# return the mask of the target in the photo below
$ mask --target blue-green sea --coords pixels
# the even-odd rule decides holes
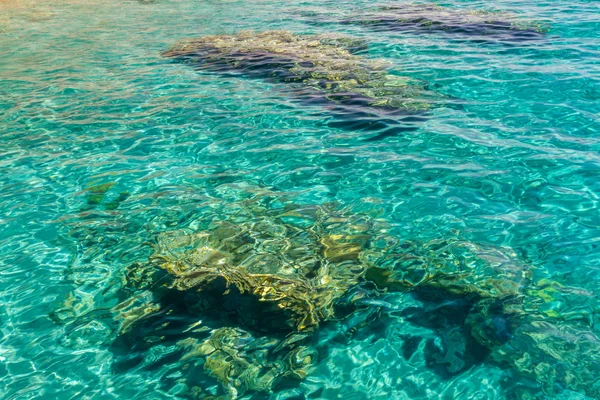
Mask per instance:
[[[441,1],[435,3],[459,14],[475,10],[502,11],[545,27],[540,39],[518,42],[429,29],[376,29],[368,24],[347,24],[347,19],[384,5],[402,6],[404,1],[337,0],[286,2],[271,0],[0,0],[0,398],[8,400],[37,399],[494,399],[591,399],[600,397],[600,297],[600,3],[591,0]],[[418,247],[419,261],[431,269],[448,262],[474,270],[441,296],[367,287],[352,312],[325,319],[304,340],[313,360],[305,375],[262,389],[245,388],[210,371],[205,356],[184,353],[181,342],[205,339],[216,326],[210,316],[180,307],[178,313],[158,312],[150,323],[136,322],[138,334],[122,339],[119,312],[128,298],[141,299],[150,292],[127,287],[128,268],[147,262],[161,232],[203,232],[215,220],[239,223],[240,206],[267,197],[273,201],[264,207],[334,209],[368,220],[388,242],[368,245],[388,250],[386,261],[397,259],[404,242]],[[360,38],[367,44],[355,56],[384,63],[389,74],[422,83],[440,98],[410,129],[393,129],[395,116],[340,118],[332,105],[299,101],[292,83],[196,68],[161,55],[179,40],[212,35],[236,34],[241,31],[285,30],[300,35],[333,34]],[[520,276],[516,296],[494,299],[503,312],[473,311],[473,296],[480,288],[482,269],[505,289],[504,276]],[[482,351],[489,343],[468,333],[484,325],[499,342]],[[252,335],[237,351],[272,335],[248,329]],[[518,302],[516,315],[506,309],[503,301]],[[247,329],[234,317],[231,327]],[[271,332],[280,341],[286,335]]]

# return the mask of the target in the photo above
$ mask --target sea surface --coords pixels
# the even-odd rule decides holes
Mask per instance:
[[[123,299],[124,274],[129,265],[146,261],[151,253],[147,245],[161,232],[191,229],[214,217],[203,204],[214,198],[226,205],[265,190],[293,204],[334,205],[385,222],[390,235],[412,243],[458,242],[504,269],[516,265],[566,294],[548,299],[542,310],[556,327],[574,323],[587,339],[600,333],[600,3],[586,0],[448,1],[436,3],[454,10],[501,10],[548,27],[543,39],[532,41],[488,40],[450,32],[372,29],[367,25],[340,23],[348,15],[389,3],[368,1],[182,0],[137,1],[133,0],[3,0],[0,9],[0,398],[8,400],[37,399],[152,399],[235,398],[199,363],[191,374],[174,340],[165,339],[153,346],[114,349],[117,332],[113,310]],[[449,368],[441,355],[453,334],[438,323],[412,323],[403,309],[436,309],[410,293],[387,293],[362,304],[378,308],[377,319],[353,334],[339,335],[346,321],[323,322],[311,339],[319,354],[306,378],[262,392],[249,390],[237,396],[246,399],[589,399],[599,392],[544,375],[542,365],[561,365],[562,355],[536,360],[527,373],[511,365],[458,354],[462,367]],[[326,106],[297,101],[287,83],[195,69],[160,55],[178,40],[216,34],[234,34],[242,30],[287,30],[299,34],[342,34],[364,39],[369,45],[357,55],[386,62],[393,74],[414,79],[449,100],[437,103],[414,128],[387,135],[388,122],[370,127],[339,118]],[[501,317],[492,324],[498,336],[530,341],[522,346],[534,355],[551,328],[541,328],[541,336],[514,338]],[[578,375],[577,364],[565,364],[570,373]],[[189,315],[190,321],[202,322],[202,315]],[[219,218],[236,220],[234,211]]]

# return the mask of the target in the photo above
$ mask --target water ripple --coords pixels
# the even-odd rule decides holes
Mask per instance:
[[[0,254],[0,389],[7,399],[62,398],[190,398],[215,395],[221,386],[198,365],[185,366],[172,342],[124,355],[112,346],[117,328],[109,313],[119,302],[125,268],[150,256],[147,243],[163,230],[194,229],[211,213],[214,200],[235,198],[240,190],[273,190],[292,204],[337,204],[385,221],[396,240],[429,243],[441,239],[469,244],[502,265],[530,265],[541,284],[534,288],[539,303],[527,305],[546,315],[559,315],[565,324],[585,324],[587,335],[571,330],[561,335],[580,335],[580,344],[599,332],[597,297],[600,225],[599,141],[600,85],[598,4],[588,1],[449,1],[445,6],[462,9],[498,9],[550,26],[545,38],[525,43],[507,43],[415,30],[393,32],[340,23],[344,15],[386,4],[367,1],[325,1],[283,5],[271,1],[212,1],[10,0],[0,2],[0,114],[0,187]],[[244,398],[464,398],[586,398],[582,391],[556,390],[493,362],[478,363],[443,352],[449,340],[460,349],[462,338],[445,329],[410,322],[410,310],[425,309],[437,314],[441,309],[415,297],[387,293],[380,304],[391,304],[372,325],[348,336],[352,318],[329,323],[312,339],[321,357],[306,380],[268,395],[252,394]],[[283,29],[302,34],[335,33],[356,36],[370,44],[358,57],[385,60],[398,72],[445,96],[412,130],[393,131],[396,116],[383,113],[340,118],[331,107],[293,99],[299,92],[283,83],[202,72],[164,59],[160,54],[178,40],[212,34],[234,34],[241,30],[261,31]],[[132,355],[141,357],[134,363],[121,362]],[[448,375],[449,368],[464,369]]]

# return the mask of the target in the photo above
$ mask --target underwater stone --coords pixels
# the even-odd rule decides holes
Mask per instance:
[[[196,69],[225,74],[236,72],[248,77],[254,77],[273,82],[300,85],[304,90],[294,90],[293,95],[310,104],[337,105],[336,114],[357,116],[356,112],[373,113],[382,116],[381,112],[390,117],[423,113],[431,108],[432,101],[444,98],[426,89],[424,85],[405,77],[400,77],[387,72],[390,66],[386,63],[352,54],[352,52],[366,47],[365,42],[358,39],[324,35],[299,35],[285,31],[268,31],[259,33],[241,32],[236,35],[216,35],[181,41],[162,55],[190,64]]]
[[[270,391],[277,382],[285,373],[285,368],[282,364],[267,362],[260,352],[252,351],[248,345],[255,340],[249,333],[237,328],[224,327],[214,330],[208,338],[201,342],[195,339],[187,339],[179,342],[178,345],[187,351],[183,358],[183,361],[200,357],[204,359],[204,369],[221,383],[231,398],[235,398],[249,391],[259,392]]]
[[[222,315],[229,315],[238,325],[262,332],[310,332],[334,316],[336,303],[352,287],[361,281],[366,269],[360,260],[360,253],[370,246],[370,239],[388,225],[365,215],[349,213],[332,204],[324,204],[319,206],[290,204],[265,207],[259,195],[258,199],[237,201],[216,201],[211,210],[211,218],[197,224],[201,229],[168,231],[157,235],[149,261],[145,263],[133,263],[126,272],[127,287],[134,291],[152,291],[156,300],[147,302],[163,304],[163,299],[178,299],[189,312],[198,314],[211,313],[217,307]],[[134,307],[141,317],[146,317],[145,312]],[[125,304],[124,309],[132,308]]]
[[[110,183],[101,184],[90,187],[86,189],[87,195],[87,204],[91,206],[95,206],[101,204],[103,200],[105,195],[111,188],[111,187],[115,185],[115,182],[108,182]]]
[[[460,325],[466,327],[468,335],[489,352],[487,360],[541,383],[546,393],[557,394],[563,387],[586,394],[594,398],[600,397],[600,382],[595,373],[600,367],[600,357],[596,350],[600,344],[600,339],[590,327],[593,318],[582,313],[567,313],[545,308],[544,304],[555,303],[569,295],[571,303],[589,300],[590,294],[581,289],[565,286],[546,278],[534,280],[532,267],[522,263],[507,249],[481,247],[468,242],[438,240],[427,243],[403,242],[387,256],[378,259],[374,254],[362,253],[363,257],[369,258],[375,265],[369,265],[364,277],[381,289],[392,291],[409,292],[424,296],[427,301],[441,302],[444,298],[464,301],[469,311]]]
[[[86,198],[87,208],[92,208],[100,206],[104,206],[104,209],[111,211],[116,210],[121,204],[129,198],[130,194],[126,191],[121,191],[116,197],[112,196],[107,200],[107,194],[116,183],[114,182],[108,182],[108,183],[92,186],[86,189]]]
[[[222,295],[251,296],[260,304],[263,311],[284,313],[289,321],[289,329],[298,331],[313,330],[320,322],[331,318],[334,314],[334,304],[349,288],[359,282],[365,269],[359,261],[360,252],[367,247],[369,235],[356,231],[368,227],[350,223],[353,218],[323,207],[314,209],[299,209],[294,212],[287,211],[278,216],[256,215],[246,223],[231,224],[227,221],[214,222],[211,230],[197,233],[171,232],[159,235],[151,264],[166,272],[170,279],[167,285],[174,290],[199,292],[212,291],[215,283],[222,282],[224,289]],[[307,228],[285,223],[283,218],[292,215],[312,223]]]
[[[365,13],[345,19],[343,23],[363,25],[376,30],[395,31],[438,32],[511,42],[517,42],[542,39],[549,29],[542,24],[525,20],[519,20],[514,14],[503,12],[493,12],[489,11],[453,9],[432,4],[408,4],[381,7],[374,11]]]
[[[317,205],[285,204],[271,191],[252,198],[236,196],[206,204],[207,216],[188,228],[157,234],[148,262],[133,264],[126,272],[126,285],[121,294],[121,303],[109,310],[114,321],[101,326],[117,326],[117,334],[143,346],[159,343],[165,331],[176,336],[186,362],[200,365],[221,384],[231,399],[253,391],[269,392],[283,379],[304,380],[318,357],[310,343],[311,333],[327,321],[342,319],[348,335],[375,323],[385,312],[401,315],[407,323],[439,330],[439,334],[453,343],[452,353],[427,342],[430,360],[441,362],[452,361],[447,373],[459,373],[476,362],[492,362],[520,376],[537,380],[549,395],[565,388],[599,398],[600,391],[595,372],[600,368],[597,350],[600,340],[594,330],[594,315],[583,312],[594,294],[581,289],[560,284],[532,266],[523,262],[509,248],[486,246],[460,240],[403,241],[389,233],[391,225],[379,219],[355,213],[333,204]],[[81,309],[80,297],[72,296],[54,316],[56,321],[76,326],[94,315],[91,303]],[[377,298],[380,294],[394,291],[409,292],[425,306],[406,308]],[[168,325],[183,316],[194,321],[190,326]]]
[[[301,380],[306,377],[317,357],[316,351],[302,344],[307,336],[292,335],[290,339],[283,340],[254,337],[251,333],[239,328],[225,327],[213,330],[208,338],[202,341],[193,338],[183,339],[177,345],[186,351],[181,361],[186,362],[202,359],[204,368],[209,374],[220,382],[229,398],[236,398],[243,395],[247,392],[269,392],[284,379]]]
[[[379,252],[366,251],[361,256],[365,263],[369,263],[369,268],[366,273],[367,278],[382,288],[398,291],[408,291],[424,287],[440,290],[450,296],[470,296],[480,298],[502,299],[521,296],[531,277],[530,268],[499,249],[481,247],[469,242],[441,240],[433,240],[427,243],[407,242],[399,244],[397,251]]]
[[[323,254],[325,259],[333,263],[352,260],[358,260],[360,253],[364,248],[369,238],[367,235],[329,235],[321,238],[321,243],[324,247]]]
[[[597,350],[600,345],[600,340],[596,334],[590,330],[589,326],[578,324],[567,323],[542,315],[528,314],[512,314],[507,322],[511,327],[511,336],[503,342],[496,341],[494,346],[491,346],[490,360],[502,366],[510,368],[522,375],[534,379],[542,384],[545,392],[552,395],[556,395],[564,388],[583,393],[593,398],[600,398],[600,381],[597,375],[600,365],[600,357]],[[478,321],[473,321],[471,326],[476,328]]]

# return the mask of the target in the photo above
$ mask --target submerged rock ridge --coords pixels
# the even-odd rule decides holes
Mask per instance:
[[[543,39],[548,30],[546,26],[537,22],[520,19],[513,14],[505,12],[497,12],[480,10],[454,9],[433,4],[408,4],[404,5],[393,5],[381,7],[375,10],[346,18],[343,23],[363,25],[376,30],[395,31],[440,32],[470,37],[493,40],[512,42],[519,42]]]
[[[443,96],[428,90],[423,83],[390,73],[390,65],[378,60],[368,59],[352,53],[367,48],[366,42],[354,38],[329,35],[300,35],[285,31],[267,31],[258,33],[243,32],[233,35],[215,35],[181,41],[162,54],[189,64],[198,69],[223,74],[238,73],[244,76],[258,78],[277,83],[290,83],[290,95],[306,103],[327,106],[329,111],[338,116],[356,117],[361,115],[395,120],[399,124],[402,116],[419,115],[430,109],[435,101],[443,101]]]
[[[482,361],[494,363],[520,376],[532,379],[540,383],[547,394],[555,396],[565,388],[585,394],[593,398],[600,398],[600,381],[595,373],[600,367],[600,356],[594,351],[600,344],[600,339],[592,327],[597,324],[592,307],[583,312],[581,303],[589,299],[589,293],[579,288],[563,286],[520,261],[512,252],[494,248],[486,248],[469,242],[437,240],[426,243],[402,243],[403,253],[393,251],[384,256],[371,253],[372,265],[364,275],[380,288],[392,291],[404,291],[408,288],[425,303],[436,303],[449,299],[462,302],[463,315],[457,315],[457,323],[468,337],[484,350],[485,356]],[[576,312],[559,312],[559,305],[575,305]]]
[[[118,303],[108,310],[105,303],[95,312],[91,304],[77,304],[76,297],[70,297],[53,319],[73,326],[72,331],[91,318],[111,318],[104,326],[115,326],[112,349],[126,354],[116,368],[131,368],[140,364],[151,365],[151,361],[135,360],[159,345],[169,350],[170,360],[177,360],[181,383],[188,388],[189,397],[233,399],[252,393],[271,393],[282,387],[296,387],[324,357],[315,342],[320,330],[337,323],[348,338],[391,313],[402,317],[403,323],[432,330],[441,343],[441,347],[428,338],[407,338],[407,348],[426,340],[423,350],[430,368],[448,377],[461,373],[476,363],[493,363],[515,376],[538,381],[549,396],[566,388],[596,398],[600,397],[600,385],[595,373],[600,367],[595,316],[583,306],[590,294],[579,288],[564,286],[522,260],[508,248],[482,245],[458,239],[443,239],[423,241],[400,239],[390,223],[380,218],[381,212],[357,212],[334,203],[317,205],[292,203],[279,193],[263,189],[241,194],[229,187],[228,198],[206,200],[201,216],[184,227],[154,233],[148,258],[131,264],[124,272]],[[423,306],[410,307],[386,301],[385,295],[395,292],[408,293]],[[218,382],[219,390],[206,390],[213,384],[202,375]],[[138,354],[132,359],[126,358],[133,348]],[[526,392],[521,398],[536,398]]]

